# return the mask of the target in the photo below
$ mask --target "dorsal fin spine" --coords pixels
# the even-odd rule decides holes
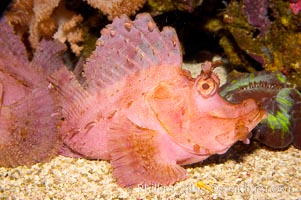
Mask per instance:
[[[145,14],[138,14],[133,22],[125,15],[114,19],[112,24],[106,26],[101,32],[101,38],[98,39],[96,49],[90,57],[84,67],[85,75],[87,80],[88,88],[101,87],[103,88],[113,84],[117,81],[134,74],[135,72],[144,68],[160,66],[161,65],[168,65],[181,68],[182,62],[182,57],[179,43],[176,36],[176,32],[171,27],[163,29],[161,33],[152,18],[149,14],[143,13]]]

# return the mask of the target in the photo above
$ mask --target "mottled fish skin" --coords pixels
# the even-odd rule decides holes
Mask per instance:
[[[113,167],[113,174],[119,185],[129,187],[140,184],[151,185],[169,185],[186,178],[188,173],[179,165],[189,164],[203,160],[213,154],[222,154],[236,142],[241,141],[248,143],[249,132],[265,117],[265,111],[258,108],[256,102],[252,99],[247,99],[237,104],[232,104],[224,100],[218,93],[219,80],[212,71],[214,67],[212,63],[206,61],[202,66],[202,73],[195,79],[191,78],[190,73],[181,69],[182,59],[179,41],[173,28],[165,27],[161,32],[157,27],[149,14],[139,14],[133,22],[125,15],[114,19],[112,23],[101,31],[101,37],[97,42],[97,47],[88,60],[83,69],[86,81],[83,87],[78,81],[73,73],[63,68],[49,77],[51,83],[61,95],[64,120],[61,127],[61,134],[64,144],[61,154],[70,156],[110,160]]]
[[[22,165],[31,165],[40,162],[47,161],[58,154],[58,148],[61,144],[58,133],[58,128],[60,121],[58,102],[55,100],[54,91],[48,87],[49,83],[46,81],[46,77],[55,70],[63,66],[62,55],[66,47],[57,41],[48,41],[42,40],[35,52],[30,62],[24,45],[18,36],[14,34],[13,29],[5,17],[0,20],[0,44],[1,48],[0,55],[0,142],[0,166],[11,167]]]

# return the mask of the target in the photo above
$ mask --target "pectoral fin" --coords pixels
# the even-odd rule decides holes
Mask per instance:
[[[158,133],[155,131],[138,127],[129,120],[125,118],[122,122],[113,125],[110,129],[110,135],[109,142],[111,157],[111,163],[114,169],[113,174],[117,180],[119,185],[128,187],[140,185],[169,185],[186,178],[186,171],[174,162],[162,159],[160,152],[162,151],[159,146]]]

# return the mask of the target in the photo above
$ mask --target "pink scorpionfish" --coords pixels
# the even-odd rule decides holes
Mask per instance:
[[[38,45],[32,59],[28,59],[28,55],[25,46],[17,35],[15,35],[12,27],[6,17],[2,17],[0,21],[0,123],[0,166],[11,167],[15,167],[21,165],[31,165],[43,161],[47,161],[57,155],[58,148],[61,144],[58,133],[58,127],[60,122],[59,109],[55,95],[53,90],[47,86],[49,85],[46,79],[47,76],[63,66],[64,64],[61,58],[65,50],[65,46],[57,41],[50,41],[42,40]]]
[[[265,116],[265,111],[258,108],[256,102],[252,99],[245,100],[239,104],[232,104],[221,98],[218,92],[219,88],[219,79],[212,71],[214,67],[210,62],[205,62],[202,67],[202,73],[195,79],[191,78],[189,72],[181,70],[182,60],[180,45],[175,30],[170,27],[166,27],[160,32],[149,14],[139,14],[133,22],[124,15],[119,18],[115,18],[113,22],[101,31],[101,36],[97,42],[97,47],[84,66],[83,71],[85,82],[81,85],[73,73],[64,68],[53,74],[49,80],[62,96],[62,103],[64,119],[61,128],[61,136],[65,146],[61,150],[61,154],[76,157],[110,160],[113,167],[113,174],[119,185],[128,187],[140,184],[150,185],[154,184],[163,185],[170,185],[187,177],[186,170],[180,166],[201,161],[213,154],[223,154],[237,141],[248,142],[249,133]]]

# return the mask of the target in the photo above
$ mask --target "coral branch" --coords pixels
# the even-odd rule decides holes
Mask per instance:
[[[145,2],[145,0],[112,0],[114,1],[108,0],[85,0],[83,1],[87,1],[91,6],[100,10],[107,15],[108,15],[108,18],[112,20],[115,16],[119,16],[122,14],[131,15],[135,14],[137,10],[143,6]]]

